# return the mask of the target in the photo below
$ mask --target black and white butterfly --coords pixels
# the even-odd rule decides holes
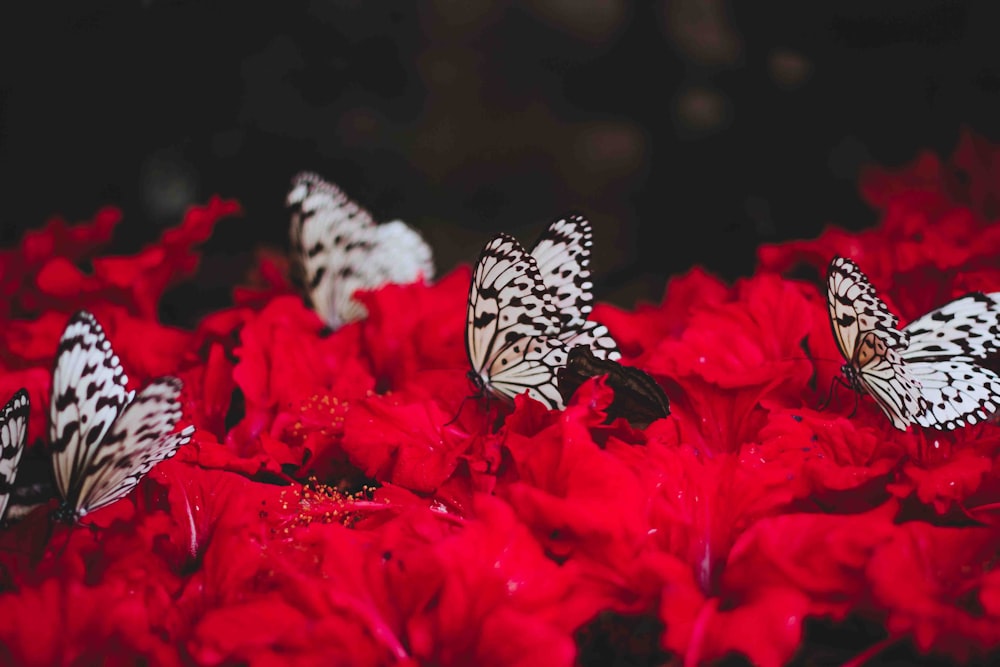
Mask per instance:
[[[896,428],[906,430],[911,424],[949,430],[984,421],[1000,409],[1000,376],[979,363],[1000,350],[1000,293],[970,293],[926,314],[899,330],[897,318],[879,297],[863,272],[849,259],[835,256],[828,267],[828,304],[834,337],[842,354],[847,361],[842,370],[851,388],[871,395]]]
[[[285,202],[291,211],[290,237],[294,277],[301,285],[311,306],[332,329],[366,317],[366,308],[353,297],[355,290],[376,288],[391,283],[405,284],[434,278],[434,264],[431,250],[420,234],[399,220],[376,224],[370,213],[346,196],[337,186],[310,172],[303,172],[294,177]]]
[[[4,517],[13,488],[20,460],[26,444],[30,406],[29,396],[25,389],[19,389],[0,411],[0,522]]]
[[[587,346],[597,358],[617,360],[620,355],[616,344],[605,326],[587,319],[593,304],[589,265],[592,234],[589,222],[580,215],[571,215],[552,222],[529,254],[513,236],[501,232],[485,245],[476,264],[468,298],[466,344],[471,370],[468,375],[478,391],[509,399],[524,392],[553,409],[563,408],[564,404],[555,380],[557,370],[566,364],[568,351],[576,345]]]
[[[52,377],[49,434],[55,486],[63,500],[54,517],[68,523],[78,522],[88,513],[125,497],[157,463],[172,456],[190,439],[195,427],[189,426],[178,432],[173,431],[183,412],[179,400],[183,384],[175,377],[162,377],[152,381],[138,392],[126,390],[127,377],[101,326],[90,312],[80,311],[71,317],[59,341]]]

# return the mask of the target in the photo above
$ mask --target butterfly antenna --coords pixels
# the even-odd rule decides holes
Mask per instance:
[[[457,421],[460,415],[463,408],[467,401],[478,398],[478,395],[470,395],[463,398],[457,411],[453,418],[444,424],[443,423],[443,427],[446,427]]]
[[[838,377],[834,375],[831,380],[827,397],[816,407],[817,411],[822,411],[829,407],[832,401],[833,396],[834,392],[834,387],[837,383]]]
[[[53,556],[54,560],[58,561],[62,561],[75,531],[71,526],[67,529],[69,531],[65,542],[59,550],[58,555]],[[45,544],[48,545],[56,531],[58,520],[50,520],[50,529]]]

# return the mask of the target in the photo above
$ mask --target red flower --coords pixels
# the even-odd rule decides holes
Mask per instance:
[[[671,394],[672,410],[682,426],[685,441],[698,443],[716,451],[730,451],[751,438],[762,423],[763,415],[758,406],[768,400],[799,404],[812,371],[801,344],[811,329],[816,309],[798,285],[780,280],[775,276],[764,276],[739,283],[729,301],[695,309],[680,340],[663,340],[644,368],[653,375],[668,378],[679,386],[680,393]]]
[[[52,223],[0,257],[2,393],[28,388],[30,460],[43,462],[52,361],[69,313],[83,306],[96,313],[135,387],[160,374],[182,378],[185,418],[197,426],[191,442],[147,473],[129,496],[86,517],[93,529],[52,524],[53,499],[28,499],[40,505],[0,533],[0,660],[20,664],[234,664],[551,665],[592,664],[605,649],[622,660],[702,665],[741,655],[760,666],[823,660],[805,622],[880,625],[886,638],[857,637],[858,662],[887,645],[956,660],[989,660],[1000,647],[1000,583],[993,566],[1000,539],[1000,437],[994,422],[944,432],[895,429],[871,399],[832,384],[844,362],[832,336],[823,274],[833,252],[856,259],[903,323],[969,290],[1000,291],[1000,229],[988,224],[998,209],[997,149],[968,133],[948,161],[925,155],[901,170],[868,173],[862,187],[882,220],[862,234],[831,227],[818,239],[763,247],[758,272],[729,286],[698,268],[669,281],[660,303],[627,308],[598,303],[591,316],[608,326],[623,352],[623,362],[652,374],[670,396],[671,414],[638,430],[621,418],[605,424],[614,391],[602,380],[585,381],[564,410],[551,410],[524,395],[507,404],[469,400],[464,334],[470,269],[463,265],[433,284],[392,285],[360,294],[369,316],[331,333],[291,288],[284,259],[264,250],[249,284],[234,287],[232,305],[207,315],[190,331],[157,322],[163,290],[194,273],[199,245],[237,204],[214,199],[133,257],[97,257],[121,216],[109,208],[88,225]],[[17,478],[16,492],[46,491],[45,476],[33,469]],[[816,268],[815,281],[789,280],[779,274],[803,262]],[[655,628],[656,639],[643,643],[620,631],[623,626]]]
[[[506,498],[524,522],[531,527],[545,548],[560,561],[570,557],[594,560],[606,567],[628,561],[638,550],[648,532],[641,486],[635,474],[613,454],[601,448],[593,441],[588,428],[603,423],[603,414],[585,405],[571,405],[562,414],[549,413],[540,425],[529,408],[539,404],[525,397],[516,397],[514,414],[507,418],[505,445],[510,452],[516,471],[516,479],[497,490]]]
[[[606,304],[597,303],[591,318],[606,325],[619,346],[621,352],[627,363],[644,369],[653,351],[662,341],[680,338],[693,312],[728,301],[729,289],[720,280],[698,268],[694,268],[690,272],[669,280],[660,304],[656,305],[639,303],[633,310],[628,311]]]
[[[92,222],[69,226],[62,218],[54,218],[41,230],[26,233],[19,248],[0,252],[0,294],[4,296],[2,315],[5,321],[14,315],[21,316],[37,312],[39,307],[34,292],[34,279],[51,260],[58,263],[76,261],[109,242],[115,228],[121,221],[121,211],[109,207],[99,211]]]
[[[935,652],[962,661],[992,653],[1000,641],[1000,578],[994,567],[1000,536],[995,528],[951,528],[934,526],[921,522],[907,522],[896,527],[890,539],[876,548],[867,565],[868,584],[876,606],[887,611],[887,629],[892,637],[910,637],[921,652]]]
[[[120,220],[120,213],[112,208],[101,211],[92,224],[68,228],[59,220],[53,221],[42,233],[25,236],[21,255],[13,253],[0,259],[4,264],[5,292],[12,298],[10,310],[21,317],[40,314],[44,309],[56,309],[69,314],[83,307],[97,312],[95,305],[104,302],[118,303],[126,308],[130,314],[152,320],[156,318],[158,301],[168,286],[194,273],[200,257],[193,247],[207,240],[219,219],[241,212],[237,203],[214,198],[207,206],[190,208],[179,227],[166,231],[158,241],[134,256],[95,258],[91,261],[93,272],[87,275],[73,263],[108,241],[112,230]]]
[[[1000,436],[995,425],[989,424],[964,428],[960,434],[931,432],[921,433],[911,437],[908,446],[909,457],[892,483],[886,489],[902,499],[913,493],[923,504],[932,505],[938,514],[944,514],[956,506],[964,507],[967,499],[977,492],[988,474],[992,472],[1000,444]]]
[[[572,665],[576,654],[569,632],[594,611],[586,603],[581,607],[573,590],[571,574],[547,559],[537,542],[503,502],[487,496],[476,496],[474,511],[477,520],[457,528],[427,512],[405,514],[386,526],[378,543],[379,562],[369,562],[369,571],[381,579],[393,605],[401,614],[411,655],[423,664],[462,665]]]
[[[860,493],[871,492],[871,483],[876,481],[875,494],[883,493],[886,477],[906,454],[907,437],[891,426],[878,409],[850,419],[840,415],[803,408],[772,410],[755,443],[744,445],[741,454],[747,466],[756,467],[760,464],[783,466],[787,472],[788,487],[798,499],[812,497],[822,502],[822,506],[850,510],[853,500],[839,492],[855,490]],[[874,498],[863,496],[859,499],[870,506]]]
[[[352,403],[344,419],[344,434],[341,445],[353,463],[371,478],[405,487],[419,493],[432,493],[452,475],[472,444],[468,435],[461,428],[446,425],[454,415],[434,401],[411,401],[406,395],[374,397]]]
[[[686,661],[694,664],[720,659],[732,650],[745,655],[756,665],[783,665],[793,656],[802,636],[802,624],[807,616],[841,618],[868,601],[868,583],[865,577],[867,563],[879,546],[890,541],[893,531],[892,518],[897,506],[891,503],[865,514],[838,516],[791,514],[762,520],[744,534],[731,550],[719,586],[718,597],[707,601],[691,623],[691,634],[685,637],[667,635],[671,648],[686,655]],[[668,619],[670,599],[664,595],[662,609]]]
[[[368,316],[356,325],[361,329],[360,345],[364,355],[369,360],[380,391],[399,388],[419,370],[460,369],[463,376],[468,367],[464,338],[467,296],[472,274],[467,267],[460,267],[430,286],[420,282],[405,285],[389,284],[375,291],[360,291],[355,295],[368,311]]]

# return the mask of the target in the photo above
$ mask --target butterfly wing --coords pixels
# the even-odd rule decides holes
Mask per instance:
[[[367,211],[351,200],[336,186],[311,173],[303,173],[295,177],[286,201],[291,210],[290,237],[295,278],[301,284],[310,304],[327,324],[335,329],[346,323],[363,318],[366,314],[364,307],[352,297],[357,289],[373,289],[388,283],[407,283],[433,277],[434,269],[431,249],[419,234],[400,220],[377,226]]]
[[[854,358],[859,339],[867,332],[875,331],[885,343],[894,348],[905,347],[908,342],[907,334],[897,329],[898,319],[878,296],[867,277],[852,260],[835,256],[828,267],[827,293],[830,318],[835,340],[844,358],[849,361]]]
[[[567,355],[565,346],[557,338],[546,336],[532,338],[523,338],[505,347],[495,361],[487,386],[494,394],[509,398],[525,392],[551,409],[560,409],[565,406],[555,381],[557,370],[566,363]]]
[[[573,214],[553,221],[547,228],[531,250],[531,254],[537,264],[540,275],[551,291],[553,305],[557,310],[560,322],[560,329],[564,331],[577,329],[583,325],[592,310],[593,304],[590,258],[592,243],[592,227],[588,220],[580,215]]]
[[[950,359],[955,357],[983,359],[1000,351],[1000,294],[970,293],[930,312],[907,325],[903,330],[909,337],[909,346],[900,354],[908,362]]]
[[[76,499],[86,471],[91,467],[102,441],[123,408],[135,393],[126,391],[127,377],[101,326],[90,312],[78,311],[69,321],[59,342],[52,377],[49,433],[55,482],[62,497],[69,502]]]
[[[372,289],[388,283],[405,284],[415,282],[421,279],[428,280],[434,277],[434,265],[431,249],[419,233],[401,221],[396,220],[358,231],[356,244],[367,254],[347,264],[360,278],[359,288]]]
[[[286,197],[286,204],[291,210],[292,222],[290,232],[294,246],[309,249],[313,248],[315,242],[324,239],[320,232],[346,224],[353,227],[375,226],[375,222],[370,213],[348,197],[340,188],[312,172],[301,172],[293,177],[289,191]],[[313,232],[303,235],[303,230]]]
[[[182,388],[181,380],[171,377],[161,377],[143,388],[125,408],[97,449],[97,453],[84,471],[74,509],[80,516],[111,503],[127,495],[150,469],[161,461],[173,456],[179,448],[190,440],[194,427],[190,426],[179,432],[173,430],[183,413],[179,399]]]
[[[598,358],[616,360],[620,358],[617,345],[605,326],[586,320],[593,308],[593,286],[589,267],[592,242],[592,229],[588,220],[580,215],[572,214],[551,223],[530,252],[536,262],[541,276],[549,290],[551,301],[559,319],[556,333],[567,350],[578,345],[587,345]]]
[[[28,418],[30,410],[28,392],[24,389],[19,389],[0,411],[0,521],[4,517],[6,508],[10,498],[19,463],[25,447],[28,427]]]
[[[567,349],[582,345],[588,347],[596,358],[616,361],[620,359],[621,355],[616,342],[611,335],[606,326],[594,321],[587,321],[579,329],[566,331],[558,336]]]
[[[565,348],[558,339],[545,333],[558,329],[558,319],[550,299],[550,291],[539,274],[534,258],[511,236],[501,233],[485,245],[476,264],[468,298],[466,341],[468,357],[474,373],[484,387],[496,395],[509,399],[527,389],[532,396],[552,406],[562,404],[554,383],[554,369],[565,362]]]
[[[919,382],[912,374],[910,366],[901,357],[899,351],[890,346],[889,342],[874,332],[866,332],[858,342],[858,348],[852,367],[852,371],[862,389],[871,395],[896,428],[904,431],[917,420],[917,416],[926,411],[927,402],[923,399]]]
[[[920,393],[923,400],[923,408],[914,417],[915,421],[922,426],[940,429],[953,430],[967,424],[975,424],[990,418],[1000,407],[1000,378],[993,371],[966,360],[954,359],[945,361],[925,362],[907,362],[907,368],[920,385]]]
[[[625,366],[615,361],[596,357],[589,346],[579,345],[570,350],[565,367],[559,369],[557,373],[557,385],[565,403],[584,382],[591,377],[606,376],[606,384],[614,390],[614,399],[606,410],[608,423],[619,417],[625,418],[635,427],[644,428],[654,421],[669,415],[669,399],[654,378],[638,368]]]
[[[343,260],[337,265],[340,254],[351,241],[344,235],[376,225],[370,214],[350,199],[336,186],[313,173],[303,172],[293,177],[291,187],[286,198],[286,204],[290,209],[290,230],[291,260],[293,277],[303,290],[307,299],[322,319],[335,329],[350,320],[344,318],[354,315],[348,305],[350,294],[343,294],[343,288],[337,274],[345,268]]]
[[[988,418],[1000,408],[1000,379],[994,371],[974,363],[1000,351],[1000,294],[973,293],[957,299],[918,318],[904,328],[910,339],[909,346],[900,353],[911,373],[921,386],[921,393],[927,407],[915,417],[920,426],[951,430],[967,424],[975,424]]]

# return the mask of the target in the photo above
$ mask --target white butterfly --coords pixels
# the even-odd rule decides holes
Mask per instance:
[[[313,308],[331,328],[336,329],[346,323],[364,318],[367,314],[364,306],[352,297],[357,289],[373,289],[389,283],[405,284],[434,278],[434,267],[431,249],[418,233],[399,220],[377,225],[369,213],[347,197],[339,188],[313,173],[303,172],[294,177],[285,203],[291,208],[290,236],[293,266]]]
[[[30,410],[29,396],[25,389],[19,389],[0,411],[0,521],[4,518],[6,508],[8,504],[17,472],[19,462],[25,447],[28,429],[28,418]]]
[[[592,234],[589,222],[581,216],[574,215],[553,221],[529,254],[511,235],[500,233],[484,247],[476,264],[468,298],[466,338],[467,353],[472,368],[469,377],[478,390],[507,399],[524,392],[555,410],[563,407],[563,400],[556,383],[556,371],[566,364],[568,351],[576,345],[588,347],[597,358],[616,360],[621,357],[616,344],[605,326],[586,319],[592,308],[593,299],[589,263]]]
[[[79,311],[69,321],[60,339],[52,377],[49,433],[54,476],[62,502],[54,518],[67,522],[77,522],[88,513],[125,497],[152,467],[175,454],[178,449],[189,441],[194,429],[193,425],[174,433],[174,428],[182,414],[179,398],[182,388],[181,380],[173,377],[163,377],[152,381],[138,393],[126,390],[127,377],[101,326],[89,312]]]
[[[842,354],[847,361],[842,370],[852,389],[869,393],[898,430],[906,430],[911,424],[949,430],[986,420],[1000,408],[1000,376],[977,363],[1000,350],[1000,293],[970,293],[926,314],[899,330],[897,318],[876,294],[874,288],[854,262],[846,258],[834,257],[828,268],[828,304],[834,336]]]

